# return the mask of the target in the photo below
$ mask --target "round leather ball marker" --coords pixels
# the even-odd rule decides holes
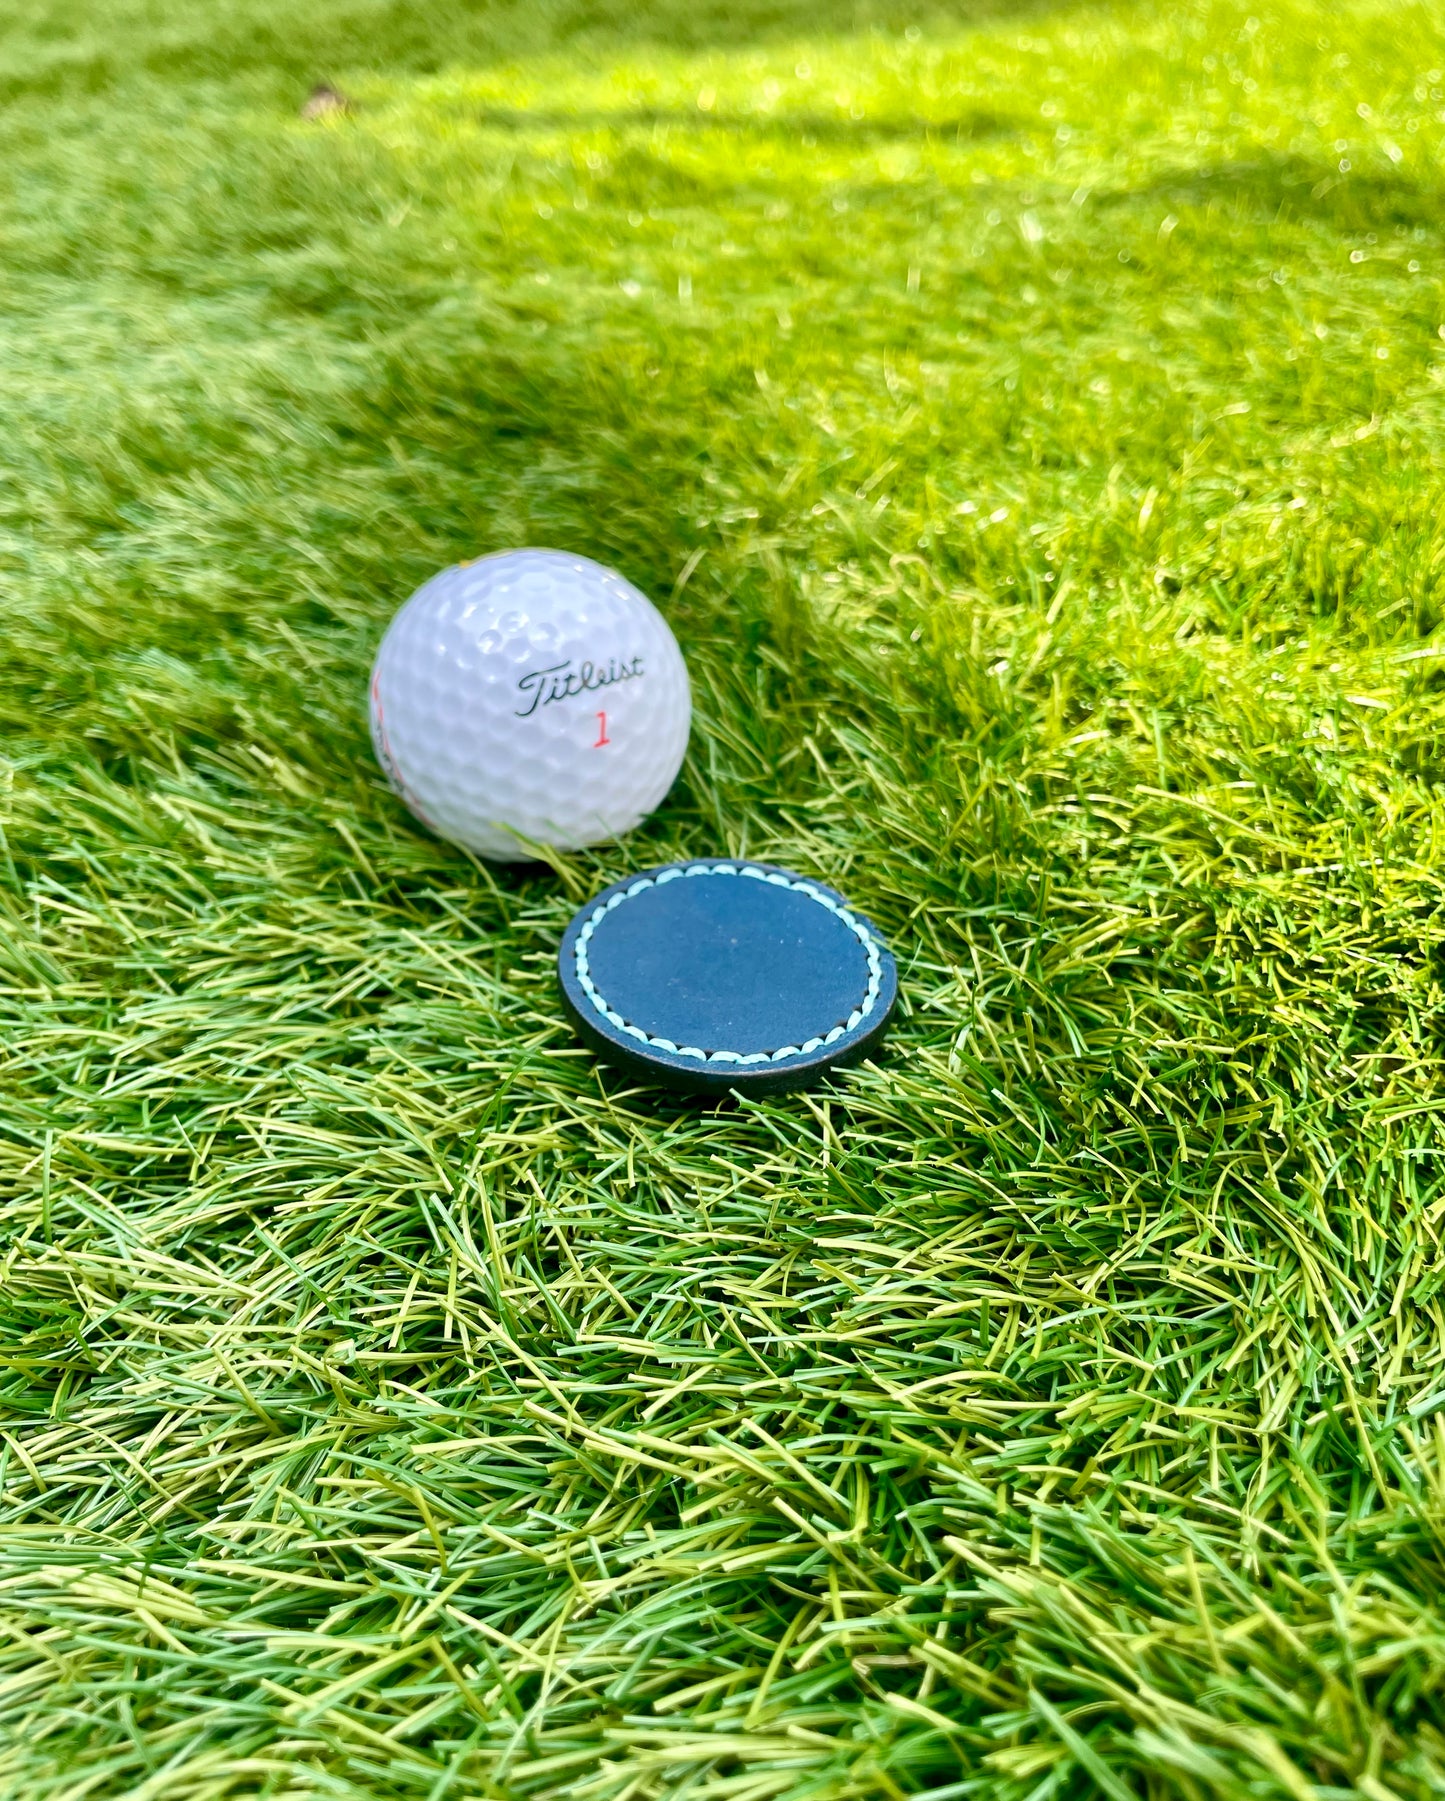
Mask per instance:
[[[615,883],[581,908],[570,923],[558,954],[564,1004],[584,1040],[605,1058],[653,1084],[700,1093],[779,1091],[812,1083],[834,1066],[865,1056],[882,1038],[897,1000],[896,964],[875,927],[831,888],[770,865],[745,860],[703,859],[653,868]]]

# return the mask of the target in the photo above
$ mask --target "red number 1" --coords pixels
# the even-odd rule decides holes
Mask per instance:
[[[599,722],[599,736],[592,748],[602,748],[611,742],[607,734],[605,711],[599,711],[596,715]]]

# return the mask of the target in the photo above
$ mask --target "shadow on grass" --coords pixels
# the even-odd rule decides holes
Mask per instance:
[[[406,0],[241,0],[222,8],[199,8],[189,0],[130,1],[107,9],[78,7],[69,0],[43,0],[0,21],[0,95],[104,91],[140,73],[172,80],[268,81],[279,88],[371,70],[392,76],[428,74],[459,65],[485,66],[548,54],[613,55],[630,49],[693,52],[712,48],[743,49],[769,40],[844,36],[909,28],[948,31],[1055,12],[1060,0],[500,0],[436,0],[425,6]]]
[[[608,130],[649,132],[669,125],[692,134],[763,138],[785,137],[807,143],[864,144],[913,141],[972,142],[1014,134],[1020,121],[983,110],[940,120],[917,118],[853,119],[799,112],[718,116],[674,109],[631,109],[589,113],[563,113],[485,108],[471,115],[481,124],[520,134],[548,130],[571,133]],[[452,117],[458,117],[458,109],[443,109]]]
[[[1098,196],[1102,204],[1127,204],[1152,199],[1171,206],[1193,210],[1222,206],[1284,222],[1320,222],[1348,232],[1397,226],[1438,226],[1445,218],[1445,193],[1438,182],[1422,181],[1407,175],[1348,171],[1301,155],[1264,154],[1186,171],[1144,186]]]

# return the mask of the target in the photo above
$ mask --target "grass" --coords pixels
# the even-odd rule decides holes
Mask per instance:
[[[1094,1796],[1383,1801],[1445,1792],[1445,1350],[1441,1075],[1445,684],[1445,18],[1414,4],[964,5],[502,5],[51,0],[0,26],[0,573],[0,909],[0,1791],[9,1801],[573,1797],[595,1801]],[[389,611],[441,563],[520,541],[580,548],[614,563],[664,604],[690,657],[699,712],[683,782],[633,839],[539,872],[496,872],[419,833],[384,789],[365,737],[364,674]],[[747,852],[840,884],[891,936],[907,1007],[885,1057],[812,1094],[713,1107],[660,1102],[600,1072],[564,1029],[550,965],[570,909],[626,869],[677,855]],[[356,97],[351,115],[304,123],[298,104],[324,78]]]

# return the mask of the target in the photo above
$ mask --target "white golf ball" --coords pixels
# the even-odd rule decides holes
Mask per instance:
[[[681,766],[690,730],[691,704],[686,666],[671,630],[649,599],[618,574],[578,554],[530,549],[488,556],[444,570],[422,586],[396,614],[381,644],[371,678],[371,729],[377,756],[395,791],[417,817],[439,835],[495,860],[526,860],[529,841],[569,850],[615,838],[637,826],[664,798]]]

